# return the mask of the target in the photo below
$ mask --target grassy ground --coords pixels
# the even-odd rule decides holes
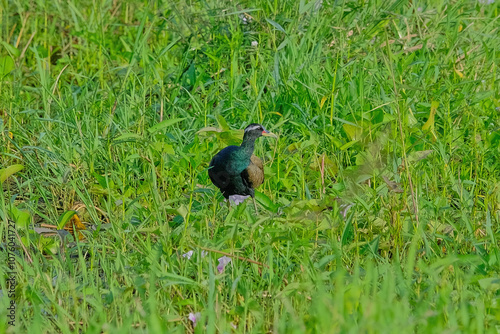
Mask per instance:
[[[1,275],[0,332],[19,333],[114,333],[251,332],[298,333],[498,333],[500,329],[500,161],[500,83],[497,71],[500,60],[499,5],[485,1],[183,1],[3,1],[0,7],[0,173],[1,272],[15,271],[16,284],[8,285],[8,274]],[[228,210],[206,174],[209,160],[220,149],[241,139],[240,128],[257,121],[279,135],[279,140],[260,138],[255,153],[264,159],[266,179],[258,195],[258,215],[250,202]],[[87,227],[78,238],[56,229],[72,223],[74,209]],[[11,299],[17,304],[15,327],[7,317]],[[218,259],[224,256],[233,259],[222,271]],[[15,223],[17,235],[9,234],[8,219]],[[7,297],[13,285],[16,297]]]

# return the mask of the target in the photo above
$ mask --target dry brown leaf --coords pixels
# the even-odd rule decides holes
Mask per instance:
[[[83,234],[79,231],[83,230],[87,230],[85,226],[81,221],[77,214],[74,214],[72,218],[65,224],[64,229],[71,233],[75,238],[77,233],[78,234],[78,238],[79,240],[83,240],[85,238]]]

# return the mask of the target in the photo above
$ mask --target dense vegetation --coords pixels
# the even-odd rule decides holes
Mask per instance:
[[[276,1],[50,1],[0,1],[0,221],[0,269],[9,273],[8,241],[15,242],[16,326],[8,325],[8,275],[1,275],[0,332],[18,333],[218,332],[331,333],[498,333],[500,321],[500,153],[499,4],[492,1],[404,1]],[[262,124],[280,139],[259,139],[255,153],[265,161],[266,180],[257,193],[258,214],[250,201],[229,210],[207,176],[209,159],[225,145],[240,143],[243,128],[254,121]],[[8,233],[9,220],[17,226],[15,238]]]

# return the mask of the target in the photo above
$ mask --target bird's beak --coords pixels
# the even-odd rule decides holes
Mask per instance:
[[[275,134],[266,130],[265,129],[262,133],[262,136],[277,138],[279,137]]]

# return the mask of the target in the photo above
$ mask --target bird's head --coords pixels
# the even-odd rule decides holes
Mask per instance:
[[[261,125],[256,123],[252,123],[245,128],[244,133],[244,138],[252,139],[256,139],[262,136],[274,137],[276,138],[278,137],[274,134],[268,131]]]

